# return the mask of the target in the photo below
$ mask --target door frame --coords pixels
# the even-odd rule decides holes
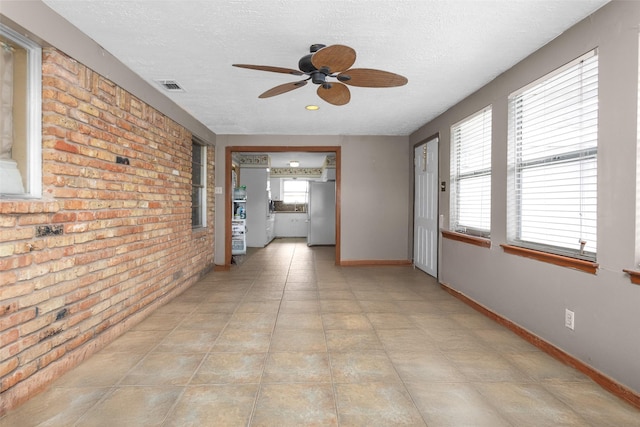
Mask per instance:
[[[237,152],[258,152],[262,153],[277,152],[321,152],[334,153],[336,157],[336,235],[335,258],[335,265],[340,265],[341,229],[340,225],[341,199],[341,146],[227,146],[225,149],[225,204],[224,208],[225,214],[225,267],[230,269],[232,257],[232,241],[231,229],[232,215],[230,207],[232,202],[232,194],[233,194],[231,174],[232,166],[232,153]]]
[[[441,170],[440,166],[440,150],[442,145],[441,142],[440,133],[438,132],[420,140],[412,146],[412,180],[411,178],[412,186],[413,204],[411,212],[411,221],[412,225],[411,240],[411,246],[413,263],[415,267],[415,207],[416,203],[415,190],[415,152],[416,148],[424,144],[427,144],[434,140],[438,140],[437,164],[438,174],[436,184],[440,183],[440,174]],[[436,240],[437,253],[436,254],[436,279],[439,280],[440,270],[440,230],[441,226],[440,221],[440,193],[442,190],[440,185],[436,185],[436,194],[439,194],[436,198],[437,221]]]

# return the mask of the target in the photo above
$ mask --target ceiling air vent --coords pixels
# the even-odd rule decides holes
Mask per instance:
[[[184,92],[184,90],[176,81],[172,80],[156,80],[157,84],[158,83],[168,91],[175,92]]]

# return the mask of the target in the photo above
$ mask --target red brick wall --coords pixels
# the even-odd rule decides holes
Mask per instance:
[[[200,230],[191,230],[191,135],[189,131],[105,78],[54,49],[43,49],[43,154],[43,195],[41,200],[0,200],[0,393],[0,415],[29,397],[190,285],[213,266],[213,181],[214,149],[208,149],[208,228]],[[129,165],[116,163],[116,157],[128,158]]]

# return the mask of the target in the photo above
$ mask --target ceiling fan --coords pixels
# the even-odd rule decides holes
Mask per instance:
[[[322,44],[314,44],[309,48],[311,53],[301,58],[298,64],[299,70],[270,66],[243,64],[231,64],[236,67],[295,75],[300,76],[305,75],[309,77],[299,81],[283,84],[268,90],[260,95],[259,98],[266,98],[282,94],[304,86],[310,81],[318,86],[317,93],[320,98],[333,105],[344,105],[348,103],[351,97],[349,89],[346,85],[375,88],[400,86],[404,85],[409,81],[403,76],[386,71],[364,68],[349,68],[354,64],[356,57],[356,50],[344,45],[336,45],[326,46]],[[329,78],[337,80],[329,82]]]

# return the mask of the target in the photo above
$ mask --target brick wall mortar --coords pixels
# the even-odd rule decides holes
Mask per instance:
[[[189,131],[105,78],[53,48],[44,48],[43,53],[42,139],[43,197],[37,200],[0,200],[0,389],[1,393],[0,415],[27,399],[57,377],[109,342],[183,290],[213,267],[214,149],[207,150],[208,204],[207,229],[191,230],[191,135]],[[116,157],[127,158],[128,164],[116,163]]]

